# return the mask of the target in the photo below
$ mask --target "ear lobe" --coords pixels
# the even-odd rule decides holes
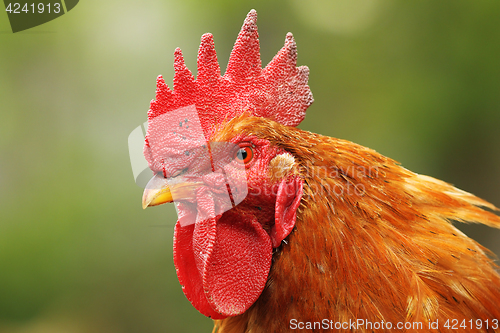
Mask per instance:
[[[282,180],[279,186],[275,206],[275,223],[270,233],[273,248],[280,247],[281,241],[287,237],[293,229],[296,221],[296,215],[298,207],[299,207],[303,192],[303,181],[298,175],[293,177],[288,177]]]

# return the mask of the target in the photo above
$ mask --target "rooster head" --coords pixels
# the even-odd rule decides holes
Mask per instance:
[[[308,85],[308,67],[296,67],[296,45],[291,33],[287,34],[284,46],[265,68],[261,67],[256,11],[252,10],[247,16],[233,48],[225,74],[221,76],[212,35],[202,35],[198,56],[198,72],[196,80],[185,65],[180,48],[175,50],[175,64],[174,89],[170,90],[160,75],[157,80],[156,100],[152,100],[148,114],[148,127],[143,154],[155,175],[148,184],[143,196],[143,208],[174,201],[178,215],[174,236],[174,261],[178,277],[187,298],[201,313],[214,319],[221,319],[243,313],[257,300],[266,285],[273,252],[294,228],[297,210],[301,202],[303,181],[298,175],[294,158],[291,154],[252,131],[251,121],[267,121],[271,126],[297,126],[304,118],[306,109],[314,101]]]

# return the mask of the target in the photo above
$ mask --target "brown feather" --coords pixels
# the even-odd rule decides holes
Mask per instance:
[[[253,306],[243,314],[216,322],[214,332],[222,333],[243,332],[289,332],[291,319],[303,322],[320,322],[324,319],[340,322],[361,319],[373,322],[423,322],[423,327],[417,331],[431,331],[427,323],[439,320],[441,331],[447,331],[443,326],[447,319],[484,320],[500,319],[500,278],[490,252],[453,226],[452,221],[479,223],[500,228],[500,217],[484,209],[497,210],[492,204],[434,178],[416,174],[402,167],[395,161],[357,144],[288,127],[267,119],[244,115],[231,120],[217,135],[217,140],[229,140],[237,134],[244,133],[268,140],[274,145],[288,151],[295,159],[295,166],[289,171],[300,175],[304,181],[304,193],[293,232],[275,253],[266,288]],[[365,328],[356,331],[369,333],[373,330]],[[471,330],[478,332],[487,332],[483,324],[483,330]]]

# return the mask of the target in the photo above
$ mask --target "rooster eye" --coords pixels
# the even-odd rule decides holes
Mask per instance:
[[[244,146],[246,147],[242,147],[237,151],[235,159],[239,162],[241,163],[248,164],[253,158],[253,151],[252,147],[248,146]]]

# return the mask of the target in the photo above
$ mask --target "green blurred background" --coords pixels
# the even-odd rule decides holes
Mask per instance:
[[[267,63],[283,44],[287,31],[293,32],[298,45],[299,65],[310,66],[310,85],[316,99],[300,128],[361,143],[397,160],[411,170],[442,179],[500,206],[500,2],[495,0],[451,0],[431,1],[361,0],[199,1],[109,1],[83,0],[69,13],[47,24],[12,35],[6,13],[0,13],[0,332],[12,333],[155,332],[211,332],[212,322],[198,313],[185,298],[176,277],[172,259],[172,234],[176,215],[172,206],[141,210],[142,189],[134,184],[128,153],[127,138],[130,132],[145,120],[150,100],[154,97],[156,75],[163,74],[169,84],[173,75],[173,51],[178,45],[183,50],[187,65],[195,72],[197,50],[202,33],[213,32],[221,68],[225,68],[230,51],[247,11],[257,9],[263,64]],[[464,231],[500,255],[500,230],[468,225]]]

